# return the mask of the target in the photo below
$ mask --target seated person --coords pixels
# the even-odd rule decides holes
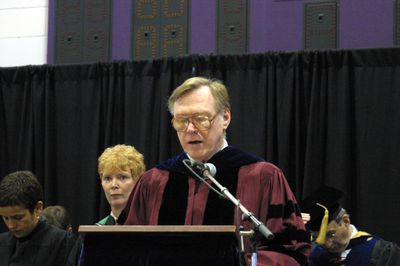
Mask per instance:
[[[45,208],[42,212],[41,216],[46,220],[46,223],[67,231],[67,232],[72,233],[72,229],[71,220],[70,216],[67,210],[62,206],[58,205],[53,205],[55,206],[49,206]]]
[[[124,209],[130,194],[135,184],[139,177],[145,170],[144,158],[142,154],[137,151],[133,146],[125,145],[117,145],[108,148],[102,153],[98,160],[98,171],[101,184],[108,202],[111,208],[111,213],[106,217],[97,223],[99,225],[113,225],[117,223],[117,220],[121,213]],[[122,220],[119,224],[123,224]]]
[[[71,249],[75,242],[75,238],[64,230],[59,229],[49,225],[40,216],[43,209],[43,192],[40,184],[32,172],[26,171],[20,171],[11,173],[2,179],[0,183],[0,214],[9,231],[4,233],[0,234],[0,265],[29,265],[33,266],[54,265],[65,265]]]
[[[339,265],[353,266],[372,265],[400,265],[400,249],[396,244],[382,239],[366,232],[360,231],[351,223],[349,214],[345,210],[338,201],[342,197],[344,193],[332,187],[323,186],[303,200],[301,204],[301,210],[310,214],[310,219],[306,224],[311,233],[314,244],[315,244],[309,260],[310,266]]]

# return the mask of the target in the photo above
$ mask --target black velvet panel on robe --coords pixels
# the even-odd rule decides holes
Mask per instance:
[[[173,224],[175,225],[184,224],[187,205],[188,180],[187,179],[188,176],[193,176],[181,161],[188,158],[186,154],[183,153],[166,161],[157,166],[160,169],[166,170],[170,171],[169,179],[167,183],[163,197],[163,202],[160,209],[158,224],[162,225]],[[213,156],[208,162],[214,164],[217,170],[216,178],[221,185],[227,188],[235,196],[237,187],[238,173],[239,168],[244,165],[263,160],[263,159],[241,151],[231,146],[229,146],[224,149]],[[203,225],[221,225],[232,224],[234,220],[234,205],[228,200],[222,198],[214,192],[210,192],[205,210]]]

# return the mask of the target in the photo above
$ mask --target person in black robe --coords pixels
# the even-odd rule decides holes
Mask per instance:
[[[40,184],[32,172],[26,171],[17,171],[6,176],[0,183],[0,214],[9,231],[4,233],[0,234],[0,266],[13,265],[13,266],[26,265],[32,266],[55,265],[66,265],[70,251],[75,243],[75,238],[72,234],[48,224],[40,216],[43,209],[43,192]]]
[[[168,101],[168,107],[173,117],[172,123],[184,152],[161,163],[143,174],[131,194],[131,200],[128,204],[126,225],[236,225],[236,218],[241,216],[233,204],[210,189],[212,183],[209,179],[201,181],[182,162],[189,160],[200,166],[211,162],[217,169],[216,178],[256,217],[270,229],[275,236],[272,240],[261,235],[259,243],[257,261],[259,265],[302,265],[306,263],[310,248],[309,239],[303,223],[296,199],[290,188],[284,175],[278,167],[260,158],[228,145],[226,138],[226,132],[231,120],[229,97],[226,87],[219,81],[196,77],[187,80],[173,92]],[[249,239],[245,238],[245,254],[251,253]],[[238,221],[248,231],[252,226],[249,221]]]
[[[312,233],[313,241],[315,245],[310,256],[309,261],[310,266],[326,266],[333,265],[360,266],[374,265],[379,266],[394,266],[400,265],[400,249],[395,243],[384,240],[379,237],[358,229],[351,223],[349,214],[345,210],[338,201],[343,196],[343,192],[335,188],[327,186],[322,186],[304,199],[301,203],[301,210],[310,214],[310,219],[306,224]]]

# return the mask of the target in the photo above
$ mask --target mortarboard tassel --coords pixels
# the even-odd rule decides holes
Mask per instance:
[[[329,216],[329,212],[327,208],[323,205],[318,203],[315,203],[319,206],[322,207],[325,211],[323,218],[321,222],[319,233],[317,238],[315,241],[316,243],[320,245],[324,245],[326,241],[326,235],[328,223]]]

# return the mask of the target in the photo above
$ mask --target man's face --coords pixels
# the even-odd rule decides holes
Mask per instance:
[[[189,154],[192,159],[199,161],[205,161],[211,158],[216,152],[222,148],[224,141],[224,133],[230,122],[230,111],[225,111],[218,114],[215,108],[215,101],[208,87],[206,86],[202,86],[180,97],[174,104],[174,118],[191,118],[195,116],[207,116],[211,121],[211,126],[207,129],[199,129],[190,121],[186,129],[182,131],[176,131],[183,150]]]
[[[112,209],[116,208],[120,209],[124,208],[126,204],[130,194],[135,184],[132,176],[130,170],[126,169],[125,170],[121,170],[113,168],[114,169],[105,169],[101,178],[101,183],[106,197]]]
[[[348,218],[343,217],[341,222],[339,224],[335,221],[332,221],[328,224],[326,236],[326,241],[324,245],[323,246],[328,252],[333,253],[340,253],[344,251],[347,247],[350,241],[351,237],[352,230],[350,226],[350,222]]]
[[[40,200],[37,205],[33,212],[30,211],[24,207],[20,206],[14,206],[0,207],[0,214],[5,224],[9,230],[16,238],[20,238],[28,236],[32,232],[36,226],[38,222],[40,214],[43,208],[43,204]]]

